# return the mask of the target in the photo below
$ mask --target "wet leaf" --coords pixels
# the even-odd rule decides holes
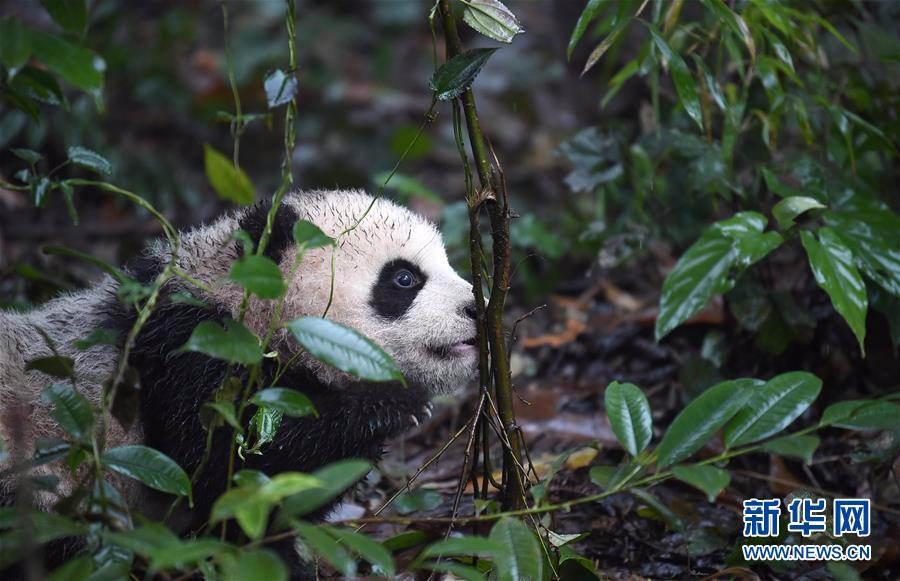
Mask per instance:
[[[714,502],[716,498],[728,485],[731,479],[730,473],[726,470],[708,465],[695,464],[691,465],[677,465],[672,468],[673,475],[679,480],[697,488],[704,492],[707,496],[709,502]]]
[[[253,185],[244,171],[234,165],[232,160],[223,155],[208,144],[204,144],[204,160],[206,176],[208,181],[215,191],[221,198],[245,205],[252,203],[255,195]]]
[[[435,92],[438,100],[445,101],[456,98],[469,88],[480,71],[490,57],[498,49],[490,48],[482,48],[469,50],[453,57],[440,66],[429,81],[429,88]]]
[[[506,43],[510,43],[514,36],[524,31],[514,13],[499,0],[460,0],[465,6],[463,13],[463,21],[478,32],[489,38]]]
[[[101,455],[101,460],[104,465],[121,474],[133,478],[154,489],[176,495],[187,495],[192,505],[191,486],[190,481],[186,473],[176,462],[166,455],[154,449],[141,445],[125,445],[108,450]]]
[[[609,4],[609,0],[589,0],[578,19],[570,37],[567,48],[567,59],[571,60],[572,53],[590,23],[596,18],[598,14],[605,6]]]
[[[290,416],[299,417],[310,415],[318,416],[318,412],[307,396],[297,390],[277,387],[271,387],[259,391],[252,397],[251,402],[259,406],[270,409],[278,410]]]
[[[353,329],[330,320],[317,317],[308,316],[292,320],[285,325],[301,344],[311,355],[328,364],[361,378],[376,381],[387,381],[396,380],[405,383],[404,376],[391,357],[376,344]]]
[[[826,220],[840,239],[851,251],[857,265],[867,276],[896,297],[900,297],[900,224],[896,214],[884,208],[865,208],[856,210],[827,212],[825,216]]]
[[[645,395],[638,387],[630,383],[621,383],[613,381],[607,388],[604,396],[605,406],[612,428],[623,448],[633,456],[640,454],[650,442],[652,435],[652,419],[649,404]]]
[[[712,387],[697,397],[679,413],[668,428],[656,450],[658,457],[657,463],[660,469],[676,463],[687,458],[704,446],[714,433],[733,417],[753,393],[752,388],[757,381],[752,379],[739,379],[724,382]]]
[[[264,80],[264,86],[268,108],[273,109],[290,102],[296,96],[299,87],[299,83],[295,75],[289,75],[280,69],[276,69],[268,74]]]
[[[112,175],[112,168],[109,162],[101,155],[89,149],[79,146],[70,146],[67,151],[69,161],[74,164],[104,175]]]
[[[504,547],[503,551],[495,552],[493,561],[498,578],[502,581],[517,581],[521,579],[541,579],[543,571],[543,558],[540,545],[532,530],[520,519],[509,517],[504,517],[497,521],[491,530],[489,538],[498,545]]]
[[[260,362],[262,358],[262,351],[257,337],[243,325],[230,318],[224,321],[224,328],[217,322],[208,320],[202,322],[195,327],[189,339],[179,350],[201,352],[216,358],[235,363],[252,364]]]
[[[814,198],[803,196],[791,196],[781,200],[773,207],[772,212],[778,223],[781,228],[786,230],[793,226],[796,217],[812,209],[819,209],[827,207]]]
[[[861,352],[865,355],[865,347],[864,343],[866,331],[865,322],[868,302],[865,284],[855,264],[853,255],[833,229],[824,226],[817,231],[818,237],[809,231],[801,231],[801,240],[808,256],[810,265],[817,283],[828,294],[835,309],[847,322],[857,337]]]
[[[728,424],[724,432],[726,447],[732,448],[761,440],[782,431],[811,405],[821,391],[822,383],[820,379],[810,373],[797,371],[781,374],[761,386],[752,388],[752,396],[746,404]]]
[[[92,406],[85,396],[75,391],[71,386],[56,383],[45,389],[42,395],[43,399],[53,404],[52,416],[67,433],[77,440],[87,439],[93,429],[94,423],[94,418]]]
[[[228,275],[228,279],[232,280],[248,291],[264,299],[272,299],[280,297],[284,293],[286,286],[282,273],[277,264],[271,259],[265,256],[255,254],[241,257],[233,263]]]

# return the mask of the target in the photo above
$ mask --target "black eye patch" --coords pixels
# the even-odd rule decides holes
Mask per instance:
[[[426,282],[427,278],[417,266],[403,259],[397,259],[387,263],[382,267],[377,281],[372,290],[370,302],[377,315],[390,319],[397,319],[406,313],[417,295]]]

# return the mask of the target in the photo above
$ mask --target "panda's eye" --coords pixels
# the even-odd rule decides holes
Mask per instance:
[[[408,270],[403,269],[397,272],[394,276],[393,282],[399,287],[404,288],[411,288],[415,284],[416,280],[415,276]]]

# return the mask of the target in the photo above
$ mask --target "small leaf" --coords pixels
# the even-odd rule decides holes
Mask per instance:
[[[247,364],[254,364],[262,361],[262,351],[257,337],[246,327],[231,318],[224,320],[225,329],[216,322],[208,320],[202,322],[195,327],[189,339],[180,349],[184,351],[190,351],[201,352],[216,358],[231,362]]]
[[[494,539],[477,536],[465,536],[461,537],[450,537],[433,543],[424,550],[421,555],[425,557],[454,556],[464,556],[495,555],[506,551],[508,548],[500,544]]]
[[[772,212],[778,223],[781,228],[786,230],[793,226],[796,218],[800,215],[812,209],[820,209],[826,207],[816,199],[804,196],[791,196],[781,200],[773,207]]]
[[[752,379],[740,379],[723,382],[710,388],[695,399],[679,413],[668,428],[656,450],[658,457],[657,465],[661,468],[677,463],[687,458],[705,445],[712,435],[734,416],[752,394],[751,387],[758,382]]]
[[[112,169],[110,163],[103,157],[97,153],[81,146],[70,146],[67,150],[68,158],[70,162],[100,174],[108,175],[112,175]]]
[[[301,344],[316,358],[328,364],[361,378],[376,381],[387,381],[396,380],[405,383],[403,375],[392,358],[376,344],[353,329],[330,320],[318,317],[306,316],[288,322],[286,326]]]
[[[30,165],[34,165],[43,158],[43,155],[35,151],[30,149],[20,148],[12,148],[10,151],[17,157],[23,160]]]
[[[443,497],[439,492],[423,488],[414,489],[416,490],[401,493],[394,501],[394,506],[399,513],[404,515],[418,512],[427,511],[436,508],[441,504]]]
[[[317,527],[308,523],[296,522],[293,526],[302,538],[315,553],[323,558],[343,575],[347,577],[355,577],[356,569],[356,562],[341,545],[336,542],[333,538]]]
[[[293,237],[298,246],[302,246],[307,249],[318,248],[328,246],[334,246],[335,240],[327,235],[315,224],[306,220],[301,219],[296,222],[293,227]]]
[[[517,581],[521,579],[542,579],[543,569],[543,557],[540,545],[532,530],[520,519],[509,517],[504,517],[497,521],[491,530],[489,539],[505,549],[493,553],[495,569],[501,581]]]
[[[252,397],[251,402],[259,406],[270,409],[278,410],[290,416],[299,417],[310,415],[318,416],[318,412],[307,396],[297,390],[277,387],[272,387],[261,390]]]
[[[653,25],[647,24],[655,44],[669,64],[677,94],[681,103],[690,118],[694,120],[702,131],[703,127],[702,113],[699,99],[693,77],[685,62],[679,54],[673,50]]]
[[[234,404],[228,401],[205,402],[200,409],[200,418],[202,423],[207,429],[217,427],[221,425],[223,420],[236,429],[239,433],[243,433],[243,428],[237,418]]]
[[[50,14],[54,21],[64,30],[78,36],[82,35],[85,30],[87,22],[87,9],[85,0],[41,0],[41,3]]]
[[[264,85],[267,101],[268,108],[273,109],[290,102],[296,95],[298,91],[299,85],[296,75],[289,75],[278,68],[267,75],[264,79]]]
[[[591,21],[595,19],[598,13],[604,5],[608,4],[609,0],[589,0],[578,19],[570,37],[567,48],[567,59],[570,60],[575,47],[583,35]]]
[[[445,101],[456,98],[469,88],[480,71],[490,57],[498,49],[492,48],[470,49],[455,56],[444,63],[435,72],[429,82],[429,88],[435,92],[438,100]]]
[[[866,331],[865,325],[868,302],[865,284],[854,262],[852,253],[842,241],[835,231],[828,227],[824,227],[817,230],[818,240],[812,232],[806,231],[801,232],[801,240],[808,256],[810,265],[817,283],[826,291],[835,309],[847,322],[857,338],[861,352],[865,355],[865,347],[864,343]]]
[[[480,33],[489,38],[506,43],[510,43],[515,35],[524,31],[513,12],[498,0],[461,0],[465,6],[463,14],[463,21]]]
[[[385,184],[385,189],[395,191],[406,196],[400,200],[403,201],[409,197],[417,196],[440,205],[445,203],[438,193],[424,185],[421,181],[409,175],[398,173],[382,172],[373,177],[374,182],[378,184]]]
[[[11,75],[15,74],[28,60],[31,53],[30,37],[26,26],[20,21],[9,15],[0,19],[0,63],[7,67]]]
[[[649,404],[645,395],[638,387],[630,383],[621,383],[614,381],[606,389],[604,397],[606,410],[613,430],[622,446],[633,456],[640,454],[648,445],[652,436],[652,419]]]
[[[228,275],[228,279],[232,280],[248,291],[264,299],[272,299],[280,297],[284,292],[286,288],[282,273],[277,264],[272,259],[265,256],[255,254],[241,257],[233,263]]]
[[[192,504],[191,484],[187,475],[177,463],[166,455],[154,449],[141,445],[125,445],[108,450],[100,456],[104,465],[121,474],[131,477],[152,488],[176,495],[186,495]]]
[[[789,456],[803,459],[805,463],[810,464],[815,451],[818,447],[820,442],[820,437],[813,435],[804,435],[791,435],[776,439],[762,444],[761,449],[768,452],[784,456]]]
[[[281,425],[283,418],[283,412],[270,408],[262,407],[256,411],[251,420],[251,424],[256,432],[258,437],[255,447],[259,447],[272,441]]]
[[[706,494],[709,502],[714,502],[717,496],[727,487],[730,482],[731,477],[728,471],[709,465],[693,464],[695,465],[677,465],[672,468],[672,473],[677,479],[698,488]]]
[[[210,144],[204,144],[204,160],[206,176],[208,181],[215,191],[221,198],[245,205],[252,203],[255,195],[253,185],[244,171],[236,167],[231,160],[216,150]]]
[[[26,371],[38,371],[54,377],[63,379],[75,377],[74,362],[71,358],[62,356],[45,356],[32,359],[27,362],[25,367]]]
[[[293,517],[306,514],[319,508],[345,492],[350,487],[366,475],[371,469],[371,463],[364,460],[352,459],[334,462],[313,472],[312,476],[320,482],[320,486],[298,493],[286,499],[275,524],[284,525]]]
[[[97,345],[115,345],[119,337],[119,332],[113,329],[97,328],[91,331],[88,335],[81,339],[76,340],[73,344],[76,349],[81,350],[86,350]]]
[[[396,571],[394,561],[390,552],[380,543],[363,534],[348,529],[336,528],[325,529],[335,538],[351,550],[373,565],[373,574],[380,576],[394,577]]]
[[[585,75],[613,45],[631,21],[628,19],[622,19],[615,26],[607,35],[591,52],[582,70],[581,75]]]
[[[726,426],[724,434],[726,447],[730,448],[747,444],[764,439],[783,430],[809,407],[818,395],[822,386],[821,380],[812,374],[805,372],[790,372],[778,376],[763,385],[752,389],[753,394],[744,407]]]
[[[834,421],[832,425],[843,428],[860,430],[875,429],[897,429],[900,425],[900,404],[888,401],[868,401],[863,405],[857,407],[847,417]]]
[[[53,384],[42,393],[42,398],[54,405],[52,416],[66,432],[76,439],[81,440],[87,438],[93,429],[94,423],[93,411],[90,403],[85,396],[77,392],[70,386],[62,384]]]

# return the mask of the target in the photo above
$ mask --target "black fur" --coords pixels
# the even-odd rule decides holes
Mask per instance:
[[[370,303],[377,314],[388,319],[396,319],[402,317],[410,307],[415,298],[428,279],[417,266],[403,259],[398,259],[385,264],[380,271],[379,277],[372,290]],[[401,287],[394,282],[395,275],[402,270],[409,270],[416,279],[414,284],[408,288]]]
[[[283,204],[279,206],[274,220],[271,234],[263,254],[279,264],[285,252],[293,243],[293,226],[299,218],[296,212],[291,208]],[[267,215],[271,207],[271,199],[264,199],[246,210],[239,219],[239,226],[249,234],[254,243],[254,247],[258,246],[266,225]]]

